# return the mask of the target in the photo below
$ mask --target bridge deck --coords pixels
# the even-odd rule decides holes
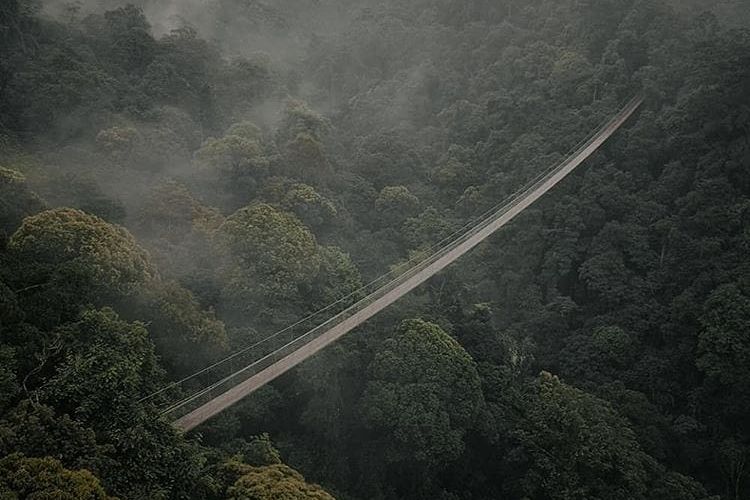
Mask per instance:
[[[643,102],[642,97],[635,97],[589,140],[562,163],[537,182],[455,241],[449,244],[425,262],[419,264],[399,278],[379,289],[330,320],[307,333],[320,333],[300,347],[293,346],[294,350],[288,353],[281,353],[278,359],[265,368],[243,380],[241,376],[246,369],[236,371],[238,381],[235,385],[174,421],[175,426],[185,432],[194,428],[317,353],[444,269],[506,224],[545,194],[581,164],[621,127]]]

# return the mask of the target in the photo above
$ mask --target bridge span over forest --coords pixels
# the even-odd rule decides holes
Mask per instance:
[[[431,248],[429,254],[416,262],[410,261],[406,269],[400,268],[384,275],[349,295],[310,315],[294,324],[234,353],[206,368],[142,399],[167,398],[173,394],[176,400],[161,411],[178,429],[189,431],[237,402],[317,353],[372,317],[447,267],[506,224],[550,190],[587,159],[622,126],[641,105],[644,99],[637,95],[591,136],[580,143],[566,159],[540,175],[512,196]],[[337,314],[313,327],[308,327],[325,314],[338,310]]]

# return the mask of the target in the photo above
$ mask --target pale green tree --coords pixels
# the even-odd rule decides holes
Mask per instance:
[[[116,500],[107,494],[96,477],[88,470],[73,471],[64,468],[60,462],[50,457],[42,458],[28,458],[16,453],[0,460],[0,497],[10,499],[22,498],[35,499],[80,500]]]

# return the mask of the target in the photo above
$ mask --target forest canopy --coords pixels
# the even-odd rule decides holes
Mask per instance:
[[[233,500],[308,499],[750,500],[750,14],[745,1],[597,0],[205,0],[3,0],[0,4],[0,498]],[[226,375],[213,364],[253,345],[263,349],[292,340],[287,326],[320,321],[363,296],[363,285],[425,257],[439,243],[561,160],[636,94],[644,98],[639,111],[575,173],[471,253],[341,340],[190,433],[179,432],[160,411]]]

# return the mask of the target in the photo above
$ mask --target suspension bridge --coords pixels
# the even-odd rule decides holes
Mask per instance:
[[[145,397],[140,401],[166,399],[175,394],[177,400],[164,406],[160,412],[181,431],[189,431],[226,409],[317,353],[378,313],[447,267],[506,224],[545,194],[586,160],[620,128],[642,104],[644,98],[638,95],[628,102],[610,119],[575,147],[565,160],[539,175],[516,193],[429,249],[426,256],[417,261],[408,261],[404,271],[395,270],[382,276],[339,300],[287,327],[264,338],[189,376]],[[311,328],[324,315],[337,310],[335,315]]]

